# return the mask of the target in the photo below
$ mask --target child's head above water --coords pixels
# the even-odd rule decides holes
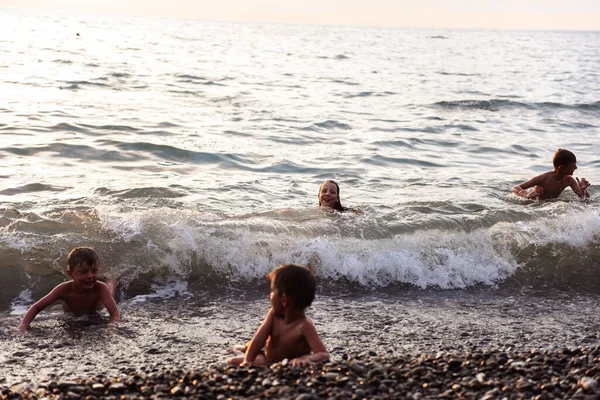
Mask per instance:
[[[553,157],[553,165],[556,171],[561,167],[564,169],[570,170],[572,166],[574,166],[573,170],[568,174],[572,174],[576,167],[576,156],[571,151],[560,148],[556,152]]]
[[[86,247],[76,247],[69,253],[67,261],[67,270],[71,272],[85,263],[89,267],[98,267],[99,263],[98,257],[96,253],[92,248]]]
[[[271,287],[277,291],[277,296],[285,295],[290,299],[292,308],[302,310],[310,306],[315,297],[315,291],[316,285],[314,277],[311,271],[305,267],[293,264],[284,264],[279,266],[268,275],[268,278],[271,282]]]
[[[331,180],[327,180],[321,184],[319,188],[318,198],[319,200],[319,206],[325,207],[329,207],[335,210],[340,211],[344,211],[344,208],[341,204],[339,193],[339,185],[335,181]]]

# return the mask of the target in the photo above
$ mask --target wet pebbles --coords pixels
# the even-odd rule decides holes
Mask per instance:
[[[35,384],[24,383],[11,386],[0,385],[0,399],[22,398],[31,399],[51,398],[72,399],[126,399],[187,397],[204,399],[269,398],[306,400],[319,398],[370,399],[398,398],[403,399],[459,398],[470,399],[566,399],[600,399],[600,347],[586,348],[567,348],[560,350],[534,350],[527,352],[484,351],[465,354],[451,354],[443,353],[414,356],[379,357],[373,353],[365,357],[339,360],[296,369],[285,361],[269,367],[219,367],[198,371],[172,370],[166,367],[155,367],[139,371],[123,370],[120,377],[97,376],[59,382],[51,381]]]

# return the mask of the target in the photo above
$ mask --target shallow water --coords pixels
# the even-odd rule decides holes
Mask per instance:
[[[401,294],[374,294],[366,296],[318,296],[309,312],[334,361],[345,356],[355,357],[373,352],[380,356],[449,353],[465,353],[495,349],[510,351],[527,351],[531,349],[558,349],[597,345],[600,340],[600,326],[597,321],[598,297],[577,296],[501,295],[478,290],[471,292],[412,291]],[[18,316],[7,316],[0,325],[0,359],[4,376],[11,385],[24,381],[40,382],[48,379],[73,380],[79,376],[104,375],[118,378],[125,371],[167,367],[184,370],[205,368],[211,365],[222,365],[229,356],[225,349],[234,344],[242,344],[249,340],[268,309],[266,296],[257,292],[231,293],[225,296],[154,298],[142,303],[129,300],[119,303],[125,318],[117,330],[107,329],[104,321],[95,318],[85,320],[66,317],[58,310],[46,312],[38,317],[27,335],[14,335],[9,332],[18,322]]]

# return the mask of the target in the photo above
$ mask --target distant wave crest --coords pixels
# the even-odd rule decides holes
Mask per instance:
[[[596,111],[600,110],[600,101],[589,103],[570,104],[551,102],[535,102],[531,103],[514,101],[502,99],[493,99],[491,100],[467,100],[445,101],[434,103],[432,106],[449,109],[455,108],[472,109],[480,109],[494,111],[505,109],[519,108],[535,110],[544,109],[563,109],[586,110],[591,110]]]

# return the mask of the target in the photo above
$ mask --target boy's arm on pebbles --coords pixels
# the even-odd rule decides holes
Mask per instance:
[[[273,321],[274,317],[274,310],[271,308],[268,313],[263,322],[254,335],[246,352],[245,358],[242,364],[249,364],[253,363],[256,357],[261,351],[265,345],[268,338],[272,330]]]
[[[100,293],[100,300],[104,305],[109,313],[110,317],[109,326],[115,326],[121,320],[120,313],[117,306],[116,302],[111,294],[107,285],[101,282],[100,288],[101,286]]]
[[[292,360],[291,363],[294,366],[300,366],[329,359],[329,354],[326,349],[312,322],[308,318],[303,325],[302,330],[305,338],[311,349],[312,353]]]
[[[33,305],[29,309],[26,313],[21,323],[17,329],[19,331],[24,331],[28,329],[29,325],[36,316],[40,312],[47,307],[56,301],[62,298],[65,292],[71,284],[71,282],[64,282],[55,287],[52,291]]]

